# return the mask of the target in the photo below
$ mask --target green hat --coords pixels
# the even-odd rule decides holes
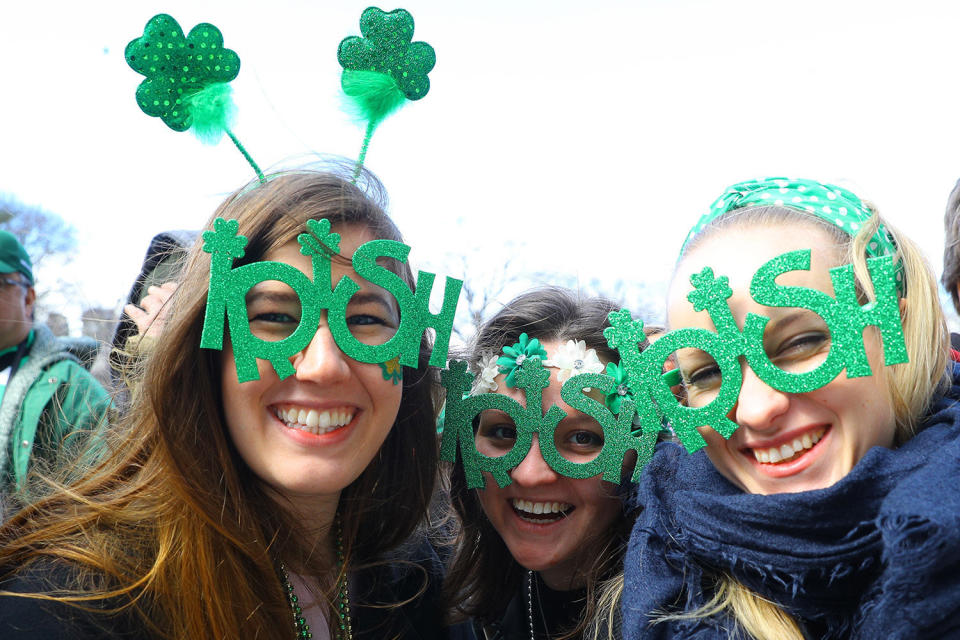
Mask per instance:
[[[31,261],[25,249],[15,236],[8,231],[0,230],[0,273],[9,273],[18,272],[24,275],[31,286],[34,284]]]

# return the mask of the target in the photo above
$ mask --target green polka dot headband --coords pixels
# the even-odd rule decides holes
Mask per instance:
[[[681,256],[691,240],[716,220],[731,211],[753,207],[776,206],[808,213],[827,222],[852,236],[858,233],[862,226],[867,223],[874,213],[860,198],[850,191],[841,187],[812,180],[774,177],[741,182],[730,186],[713,204],[688,233],[681,249]],[[881,223],[867,244],[866,252],[869,257],[896,256],[896,248],[887,230]],[[897,285],[902,289],[902,269],[897,269]]]

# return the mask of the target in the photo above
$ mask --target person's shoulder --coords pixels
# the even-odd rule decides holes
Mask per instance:
[[[64,563],[51,561],[33,565],[29,570],[18,572],[0,583],[0,638],[7,640],[135,640],[149,637],[135,630],[123,614],[110,614],[94,605],[79,606],[41,596],[64,591],[70,583],[72,573],[70,567]]]
[[[435,550],[424,532],[417,532],[404,543],[377,562],[353,574],[351,578],[351,609],[355,614],[354,635],[361,638],[388,637],[425,640],[430,639],[445,640],[451,637],[465,637],[451,632],[444,622],[444,611],[440,591],[443,575],[443,567]]]

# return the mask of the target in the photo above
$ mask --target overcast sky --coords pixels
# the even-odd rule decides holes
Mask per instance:
[[[487,1],[422,0],[405,3],[416,19],[415,38],[433,44],[438,59],[427,98],[408,105],[381,126],[373,138],[367,165],[383,179],[391,195],[391,211],[413,248],[412,262],[439,272],[452,268],[443,256],[469,252],[478,274],[501,268],[509,245],[517,271],[557,273],[569,279],[623,281],[661,291],[687,229],[728,183],[765,175],[790,175],[836,182],[875,202],[883,213],[921,244],[939,275],[942,250],[942,215],[947,196],[960,173],[960,43],[960,3],[924,1],[765,0]],[[40,278],[63,277],[78,283],[77,306],[112,306],[125,296],[151,236],[168,228],[198,228],[225,195],[251,178],[252,171],[228,141],[212,148],[141,113],[133,96],[142,77],[127,67],[122,52],[154,13],[169,12],[186,32],[198,22],[213,22],[242,61],[239,77],[232,83],[240,116],[234,130],[262,167],[290,164],[316,152],[356,157],[363,133],[340,109],[337,43],[355,33],[365,2],[336,1],[217,2],[200,0],[84,2],[5,2],[0,23],[0,191],[59,214],[78,229],[79,249],[68,270]]]

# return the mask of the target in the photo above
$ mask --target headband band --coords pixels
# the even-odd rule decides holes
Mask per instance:
[[[730,186],[712,205],[689,232],[679,253],[683,254],[691,240],[717,219],[731,211],[753,207],[776,206],[807,213],[823,220],[852,236],[856,235],[863,226],[868,223],[874,213],[855,193],[841,187],[812,180],[775,177],[741,182]],[[881,222],[866,246],[866,254],[871,257],[896,256],[896,246],[885,226]],[[902,269],[898,264],[897,277],[898,288],[903,295],[903,278]]]

